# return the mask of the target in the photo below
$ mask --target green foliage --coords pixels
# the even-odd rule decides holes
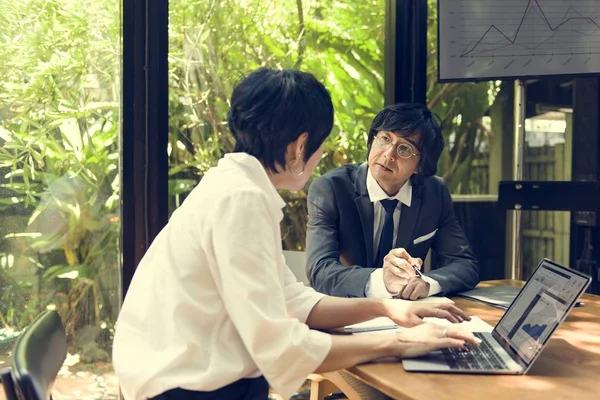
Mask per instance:
[[[224,154],[233,148],[233,142],[225,123],[229,96],[235,84],[249,71],[261,66],[277,68],[298,68],[312,72],[331,92],[336,112],[335,127],[326,145],[326,154],[319,171],[326,171],[343,163],[363,161],[365,154],[365,133],[374,115],[383,105],[384,0],[355,2],[352,6],[330,1],[304,3],[300,0],[278,2],[277,6],[258,0],[243,1],[227,0],[216,2],[187,2],[171,5],[170,66],[170,159],[172,176],[196,180]]]
[[[0,24],[3,28],[0,50],[0,72],[4,79],[0,83],[0,167],[4,172],[0,187],[0,210],[11,211],[28,216],[22,232],[5,234],[3,248],[13,249],[14,271],[32,266],[40,281],[26,291],[29,301],[16,303],[20,308],[7,323],[24,325],[48,303],[54,303],[63,316],[69,334],[82,324],[97,323],[104,318],[110,318],[111,304],[103,298],[103,277],[111,271],[118,272],[118,216],[119,194],[118,180],[119,52],[119,1],[112,0],[76,2],[63,0],[10,2],[2,0],[0,4]],[[3,286],[2,296],[25,289],[17,281],[8,287]],[[8,281],[7,267],[0,270]]]
[[[171,210],[180,204],[180,196],[227,152],[232,150],[234,143],[225,123],[229,96],[237,82],[249,71],[262,66],[277,68],[299,68],[313,73],[330,91],[336,112],[333,131],[325,144],[325,154],[315,174],[320,174],[342,164],[364,161],[366,154],[366,133],[374,116],[383,106],[384,0],[358,1],[351,4],[325,0],[314,2],[283,0],[276,5],[258,0],[226,0],[220,1],[183,2],[171,5],[170,64],[170,175],[174,182],[170,187],[179,191],[172,193]],[[282,195],[289,202],[283,224],[285,248],[303,248],[306,222],[305,192],[286,193]]]
[[[316,172],[316,176],[343,164],[362,162],[366,159],[366,145],[367,131],[374,116],[383,106],[383,91],[385,2],[381,0],[346,3],[327,1],[304,3],[300,0],[279,1],[276,8],[258,0],[244,1],[228,0],[219,2],[187,2],[185,7],[174,6],[171,11],[170,74],[171,78],[170,99],[170,174],[179,190],[172,199],[171,209],[179,205],[179,196],[196,181],[225,153],[233,149],[233,141],[225,123],[229,95],[237,81],[248,71],[264,65],[279,68],[300,68],[311,72],[329,88],[336,112],[334,129],[325,144],[325,154]],[[486,193],[488,188],[469,179],[473,159],[485,157],[491,134],[481,125],[481,118],[492,103],[498,90],[496,83],[462,84],[437,84],[437,29],[436,0],[429,0],[428,59],[428,104],[442,119],[444,135],[447,145],[438,165],[439,171],[455,193]],[[289,204],[282,225],[285,248],[303,249],[306,220],[305,191],[282,194]]]
[[[0,258],[13,261],[0,263],[0,323],[22,327],[46,304],[55,304],[67,322],[69,333],[86,324],[114,319],[118,293],[102,287],[118,273],[119,196],[118,157],[120,82],[120,2],[116,0],[19,0],[0,0],[0,132],[0,219],[11,222],[11,230],[0,229]],[[385,0],[335,1],[283,0],[271,3],[258,0],[189,0],[170,3],[169,62],[169,176],[170,208],[174,209],[203,176],[234,144],[226,124],[229,94],[245,73],[258,67],[297,68],[312,72],[330,90],[336,111],[334,130],[325,145],[325,153],[315,176],[341,165],[366,160],[366,133],[375,114],[383,107]],[[483,155],[490,136],[480,122],[497,92],[496,84],[436,84],[435,1],[430,0],[428,99],[430,106],[442,117],[447,147],[438,167],[456,193],[486,191],[468,180],[472,160]],[[303,248],[306,222],[305,191],[282,193],[289,204],[283,224],[284,247],[292,249]],[[21,280],[27,270],[33,271],[31,281]]]

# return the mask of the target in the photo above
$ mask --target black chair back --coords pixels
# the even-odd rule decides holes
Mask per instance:
[[[15,391],[10,368],[5,368],[7,369],[0,370],[0,381],[4,389],[6,400],[17,400],[16,393]]]
[[[57,375],[66,357],[67,351],[67,344],[65,330],[59,315],[56,311],[45,311],[32,323],[18,339],[14,349],[11,373],[18,399],[27,400],[46,400],[51,399],[51,389]]]

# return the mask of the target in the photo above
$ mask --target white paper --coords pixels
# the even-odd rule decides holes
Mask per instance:
[[[346,326],[343,331],[350,332],[369,331],[373,331],[389,329],[393,329],[398,326],[390,319],[386,317],[379,317],[374,319],[360,323]],[[454,304],[454,301],[446,297],[432,296],[412,301],[417,303],[440,304]]]
[[[390,319],[386,317],[379,317],[367,321],[351,325],[346,326],[343,331],[354,333],[354,332],[377,331],[389,329],[395,329],[399,326]]]
[[[402,330],[408,328],[400,327],[387,317],[380,317],[360,323],[347,326],[344,329],[345,332],[354,333],[375,332],[385,330]],[[471,321],[464,321],[458,324],[454,324],[445,319],[429,317],[424,318],[425,322],[443,325],[461,326],[473,332],[491,332],[494,328],[477,316],[471,316]]]
[[[436,304],[454,304],[456,303],[452,300],[446,297],[434,296],[429,296],[431,297],[427,297],[416,300],[412,300],[411,302],[421,303]]]

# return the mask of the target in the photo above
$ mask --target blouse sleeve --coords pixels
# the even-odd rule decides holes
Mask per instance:
[[[285,262],[283,255],[281,257],[281,264],[283,269],[284,279],[284,292],[286,300],[287,309],[290,316],[294,317],[305,323],[312,309],[325,295],[314,290],[313,288],[305,286],[302,282],[299,282]]]
[[[268,203],[263,193],[259,191],[241,191],[220,202],[212,225],[212,240],[218,271],[217,283],[228,315],[235,326],[248,352],[273,389],[284,398],[289,398],[312,372],[323,362],[331,347],[331,338],[327,334],[309,329],[299,317],[309,312],[318,299],[316,295],[307,300],[300,300],[298,295],[287,295],[284,286],[288,278],[280,276],[280,265],[281,243],[275,238],[280,225],[269,212]],[[299,314],[298,318],[293,317],[294,313]]]

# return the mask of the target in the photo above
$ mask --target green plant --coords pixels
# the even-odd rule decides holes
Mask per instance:
[[[0,69],[3,79],[0,84],[0,167],[5,173],[0,188],[0,204],[5,213],[10,210],[29,216],[22,225],[4,236],[6,243],[2,246],[12,250],[15,268],[26,269],[29,265],[34,271],[26,304],[13,302],[23,316],[33,316],[48,304],[54,304],[61,313],[69,335],[85,324],[96,324],[105,319],[114,319],[118,299],[102,287],[112,273],[118,274],[119,195],[118,178],[119,20],[118,1],[84,2],[55,0],[43,2],[36,1],[0,2],[0,24],[3,28],[0,50]],[[27,325],[29,317],[12,320],[17,326]],[[11,282],[10,287],[16,290],[22,285]]]
[[[70,334],[85,325],[115,320],[119,291],[104,286],[118,286],[119,187],[118,172],[120,33],[119,0],[24,0],[18,1],[0,0],[0,133],[0,252],[13,261],[0,267],[0,324],[21,329],[44,307],[53,303],[64,317]],[[225,123],[229,96],[236,82],[248,71],[264,65],[276,68],[300,68],[314,73],[330,90],[336,112],[334,130],[325,144],[325,154],[315,176],[340,165],[365,161],[366,133],[375,114],[383,107],[385,1],[283,0],[271,3],[258,0],[187,0],[170,3],[169,104],[169,175],[170,209],[174,209],[223,154],[232,150],[233,141]],[[473,158],[483,155],[492,135],[483,128],[480,120],[498,92],[495,83],[453,85],[436,83],[435,0],[427,0],[430,7],[428,84],[428,105],[442,117],[447,146],[439,167],[454,192],[474,193],[484,190],[468,180]],[[306,224],[306,191],[281,193],[289,203],[282,226],[285,248],[302,249]]]
[[[260,66],[302,68],[315,74],[330,90],[336,112],[333,132],[325,143],[325,154],[314,176],[344,164],[362,162],[366,159],[366,135],[373,117],[383,106],[384,35],[385,5],[383,0],[346,3],[323,0],[306,4],[303,0],[278,2],[276,7],[260,1],[245,1],[242,8],[238,0],[228,0],[217,2],[187,2],[171,9],[170,77],[170,135],[169,154],[172,197],[171,209],[175,208],[207,170],[234,146],[225,122],[229,94],[243,73]],[[497,83],[461,84],[437,84],[436,0],[428,0],[430,6],[428,37],[428,105],[442,118],[444,135],[447,145],[439,163],[439,172],[448,182],[453,193],[483,193],[488,188],[470,181],[470,172],[474,160],[485,156],[492,136],[481,123],[482,116],[493,102],[498,90]],[[303,249],[306,223],[306,192],[281,192],[288,204],[282,224],[284,246],[289,249]]]

